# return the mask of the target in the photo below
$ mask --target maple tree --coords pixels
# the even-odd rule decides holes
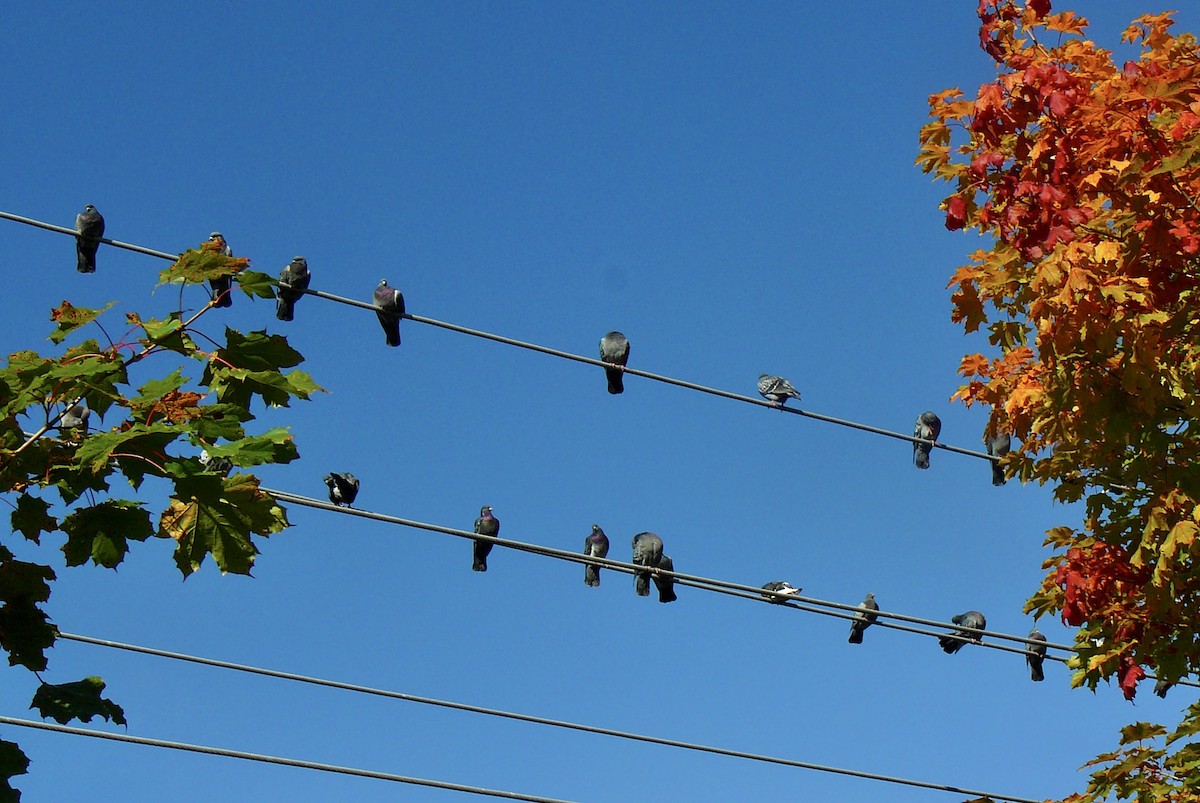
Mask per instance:
[[[282,336],[225,329],[223,344],[201,331],[198,325],[219,299],[212,298],[186,320],[182,309],[156,320],[128,313],[125,333],[114,342],[100,318],[106,309],[84,309],[65,301],[50,314],[56,326],[49,337],[55,347],[95,326],[108,344],[87,337],[49,357],[29,350],[13,353],[0,371],[0,497],[11,506],[12,534],[44,549],[49,534],[62,533],[61,548],[67,567],[93,564],[114,570],[124,559],[132,543],[157,538],[173,541],[175,564],[185,577],[199,569],[209,554],[222,572],[249,574],[258,551],[252,537],[265,537],[288,527],[285,511],[261,488],[256,477],[239,469],[262,464],[289,462],[299,456],[290,434],[283,427],[249,435],[253,399],[280,406],[320,390],[309,375],[295,367],[304,359]],[[125,725],[121,706],[101,696],[105,683],[97,677],[50,685],[41,678],[58,631],[41,606],[48,601],[56,574],[51,566],[18,559],[12,550],[0,543],[0,644],[11,665],[27,667],[41,682],[30,707],[61,723],[97,717]],[[248,297],[273,298],[274,279],[247,269],[248,259],[222,255],[218,243],[207,243],[186,252],[159,276],[159,284],[178,284],[181,308],[186,287],[231,275]],[[154,525],[144,502],[121,498],[110,482],[123,478],[136,493],[147,479],[166,484],[170,500]],[[0,740],[0,801],[20,800],[10,778],[27,771],[28,760],[15,743]],[[158,374],[133,387],[157,355],[176,355],[166,375]],[[92,414],[84,425],[64,414],[81,399]],[[196,381],[183,376],[185,360],[195,360],[203,369]],[[57,493],[57,504],[69,512],[60,517],[46,493]]]
[[[1084,503],[1083,527],[1056,527],[1045,540],[1054,550],[1042,585],[1025,604],[1035,615],[1056,614],[1077,630],[1072,684],[1092,688],[1112,678],[1129,700],[1149,668],[1166,683],[1200,673],[1200,472],[1200,433],[1192,426],[1200,410],[1200,80],[1200,51],[1192,34],[1171,34],[1171,14],[1141,15],[1122,34],[1136,57],[1118,64],[1111,53],[1085,37],[1087,20],[1069,11],[1052,14],[1049,0],[983,0],[979,6],[981,47],[997,64],[997,76],[970,99],[954,88],[930,97],[931,120],[921,129],[918,165],[954,187],[944,204],[946,228],[987,234],[992,247],[975,251],[951,278],[953,317],[968,333],[984,329],[995,352],[964,356],[959,370],[967,380],[955,398],[990,407],[988,432],[1008,432],[1021,442],[1003,462],[1008,474],[1052,485],[1057,500]],[[1183,742],[1200,730],[1200,706],[1193,705],[1175,730],[1140,722],[1123,730],[1120,750],[1097,758],[1087,791],[1067,800],[1197,800],[1200,793],[1200,745]]]

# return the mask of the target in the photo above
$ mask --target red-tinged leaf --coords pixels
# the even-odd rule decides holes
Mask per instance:
[[[1138,682],[1145,677],[1145,671],[1129,655],[1121,658],[1121,668],[1118,674],[1120,687],[1126,700],[1133,700],[1136,695]]]
[[[1035,13],[1040,18],[1044,17],[1051,12],[1051,0],[1028,0],[1027,7]]]
[[[960,230],[965,226],[966,218],[967,202],[961,195],[954,195],[947,199],[946,206],[947,211],[945,225],[948,230]]]
[[[1048,100],[1048,107],[1053,114],[1060,116],[1066,115],[1071,110],[1071,103],[1069,98],[1065,93],[1058,91],[1052,91]]]

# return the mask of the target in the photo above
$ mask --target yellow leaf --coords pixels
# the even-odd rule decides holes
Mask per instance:
[[[1110,167],[1119,172],[1127,168],[1132,163],[1128,160],[1110,160]]]
[[[1096,259],[1106,262],[1111,262],[1116,260],[1120,253],[1120,248],[1119,244],[1113,241],[1105,241],[1096,245],[1094,249],[1094,255]]]

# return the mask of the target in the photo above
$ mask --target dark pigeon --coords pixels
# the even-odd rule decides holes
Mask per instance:
[[[1031,673],[1031,681],[1040,682],[1044,680],[1043,663],[1048,648],[1043,645],[1027,645],[1026,661]],[[1035,626],[1028,634],[1029,639],[1045,642],[1046,638]]]
[[[987,454],[996,457],[1001,457],[1009,453],[1011,449],[1011,436],[1005,432],[990,438],[985,435],[983,440],[986,447]],[[1003,486],[1006,482],[1005,471],[998,461],[991,461],[992,482],[993,486]]]
[[[77,217],[75,223],[77,247],[77,270],[82,273],[90,273],[96,271],[96,257],[100,239],[106,230],[103,216],[89,203]]]
[[[293,321],[295,304],[304,294],[304,291],[308,289],[311,277],[306,260],[303,256],[296,256],[282,271],[279,278],[279,287],[277,291],[277,304],[276,315],[278,320],[285,321]]]
[[[228,458],[211,456],[206,449],[201,452],[199,457],[199,461],[205,470],[214,472],[223,476],[227,476],[233,468],[233,464]]]
[[[66,409],[59,418],[58,423],[58,428],[60,431],[81,428],[86,429],[90,415],[90,410],[87,405],[85,399],[81,398]]]
[[[761,586],[764,590],[775,593],[763,595],[767,600],[773,603],[781,604],[786,601],[783,597],[799,595],[803,589],[791,586],[787,581],[772,581]]]
[[[324,482],[328,486],[330,502],[339,506],[350,507],[356,499],[361,482],[351,473],[330,473],[324,478]]]
[[[632,543],[633,550],[632,563],[647,567],[657,567],[662,558],[663,552],[663,542],[659,536],[650,532],[643,532],[634,536]],[[648,596],[651,572],[648,570],[635,572],[635,591],[640,596]]]
[[[1161,698],[1165,699],[1167,692],[1173,687],[1174,683],[1163,678],[1159,678],[1156,683],[1153,689],[1153,693]]]
[[[781,377],[767,374],[760,374],[758,381],[758,392],[765,398],[780,408],[786,405],[787,398],[793,398],[800,400],[801,394],[793,387],[789,381]]]
[[[215,307],[223,308],[232,307],[232,276],[226,275],[209,280],[209,284],[213,294]],[[220,232],[213,231],[210,235],[209,240],[220,245],[222,254],[228,257],[233,257],[232,250]]]
[[[917,418],[913,434],[915,438],[936,442],[941,430],[941,422],[938,416],[931,411],[925,411]],[[928,469],[930,454],[932,450],[932,445],[913,442],[913,457],[914,465],[919,469]]]
[[[598,524],[594,524],[590,533],[585,539],[583,553],[588,556],[603,558],[607,557],[610,544],[606,534]],[[600,583],[600,564],[585,564],[585,584],[592,587],[598,587]]]
[[[387,346],[396,347],[401,344],[400,329],[401,316],[405,313],[405,305],[402,293],[388,285],[384,278],[375,289],[373,295],[373,302],[377,308],[377,317],[386,335]]]
[[[627,363],[630,351],[629,341],[620,331],[609,331],[599,342],[599,353],[601,361],[624,367]],[[623,393],[623,377],[624,371],[620,368],[611,368],[605,367],[608,385],[608,392],[615,395]]]
[[[492,508],[488,506],[483,506],[480,512],[480,517],[475,521],[474,532],[481,535],[494,537],[498,536],[500,528],[500,521],[492,515]],[[474,571],[487,572],[487,558],[493,547],[493,543],[476,539],[474,543],[473,555],[474,561],[472,567]]]
[[[854,644],[862,644],[865,630],[877,621],[878,615],[873,611],[878,611],[879,607],[872,593],[868,593],[859,607],[862,611],[856,614],[851,626],[848,642]]]
[[[939,644],[944,652],[951,655],[957,652],[969,641],[977,644],[982,642],[982,637],[977,634],[961,630],[955,630],[952,635],[939,637]],[[951,620],[953,624],[971,628],[982,629],[986,628],[986,618],[980,611],[969,611],[962,614],[953,616]]]
[[[677,600],[674,588],[675,582],[673,577],[669,575],[661,575],[656,572],[652,577],[659,594],[659,603],[669,603]],[[674,572],[674,565],[672,559],[664,553],[657,563],[657,569],[668,572]]]

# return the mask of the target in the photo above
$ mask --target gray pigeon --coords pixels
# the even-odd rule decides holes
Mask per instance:
[[[777,406],[782,408],[789,397],[800,400],[801,396],[788,380],[779,376],[760,374],[758,381],[758,392],[765,398]]]
[[[92,204],[88,204],[81,213],[77,215],[75,223],[77,247],[77,270],[82,273],[90,273],[96,271],[96,257],[100,238],[104,235],[105,225],[104,219]]]
[[[1002,457],[1011,451],[1011,436],[1004,432],[990,438],[985,435],[983,440],[986,447],[987,454],[996,457]],[[992,482],[994,486],[1003,486],[1006,482],[1005,471],[998,461],[990,461],[992,472]]]
[[[386,336],[387,346],[396,347],[401,344],[400,329],[401,316],[405,313],[405,305],[403,296],[401,292],[389,286],[386,279],[382,279],[373,294],[373,302],[377,308],[377,316]]]
[[[205,470],[214,472],[223,476],[227,476],[233,468],[233,464],[228,458],[211,456],[206,449],[201,452],[199,457],[199,461]]]
[[[583,553],[588,556],[603,558],[607,557],[610,544],[606,534],[598,524],[593,524],[591,532],[585,539]],[[600,571],[600,564],[585,564],[585,584],[592,587],[598,587],[600,583],[599,575]]]
[[[324,478],[324,482],[328,486],[330,502],[339,506],[350,507],[355,500],[361,483],[352,473],[331,473]]]
[[[941,422],[938,416],[931,411],[925,411],[917,418],[913,434],[915,438],[936,442],[941,430]],[[919,469],[928,469],[930,454],[932,450],[932,445],[913,442],[913,457],[914,465]]]
[[[1175,683],[1159,677],[1153,689],[1153,693],[1161,698],[1165,699],[1166,694]]]
[[[215,307],[224,308],[232,306],[232,276],[226,275],[209,280],[209,284],[213,294]],[[220,243],[222,255],[229,257],[233,256],[232,250],[220,232],[215,231],[210,234],[209,241]]]
[[[1026,661],[1031,673],[1031,681],[1040,682],[1044,680],[1043,663],[1047,650],[1045,645],[1027,645]],[[1047,638],[1034,626],[1028,634],[1029,639],[1045,642]]]
[[[784,597],[797,595],[801,593],[801,588],[794,587],[786,581],[772,581],[761,586],[764,590],[775,593],[762,595],[769,601],[773,603],[780,604],[786,601]]]
[[[669,603],[677,600],[674,588],[675,582],[673,577],[669,575],[661,575],[656,572],[652,577],[659,594],[659,603]],[[672,559],[663,553],[657,564],[657,568],[666,572],[675,572],[674,565]]]
[[[480,517],[475,521],[474,532],[481,535],[494,537],[498,536],[500,528],[500,521],[492,515],[492,507],[483,505],[480,512]],[[487,558],[495,544],[477,539],[474,543],[473,554],[474,561],[472,567],[474,571],[487,572]]]
[[[663,556],[663,542],[659,536],[651,532],[643,532],[634,536],[632,543],[633,550],[632,563],[647,567],[657,567]],[[640,596],[648,596],[651,571],[635,571],[635,591]]]
[[[60,431],[80,428],[86,429],[90,416],[90,412],[85,399],[81,398],[66,409],[59,418],[58,423],[58,427]]]
[[[857,614],[852,622],[848,642],[854,644],[862,644],[864,631],[877,621],[878,616],[874,612],[880,610],[872,592],[868,593],[865,599],[858,607],[863,610]]]
[[[601,361],[624,367],[627,363],[630,351],[630,346],[628,340],[620,331],[610,331],[599,342],[599,353]],[[620,368],[609,368],[605,367],[608,385],[608,392],[615,395],[623,393],[623,377],[624,371]]]
[[[306,260],[303,256],[296,256],[282,271],[279,278],[279,287],[277,291],[277,303],[276,316],[279,321],[293,321],[295,304],[304,294],[304,291],[308,289],[311,277]]]
[[[953,654],[960,650],[968,641],[978,644],[982,642],[982,637],[977,634],[961,630],[955,630],[952,635],[939,637],[939,644],[946,654]],[[952,617],[951,623],[964,627],[982,629],[986,629],[986,618],[981,612],[972,610]]]

